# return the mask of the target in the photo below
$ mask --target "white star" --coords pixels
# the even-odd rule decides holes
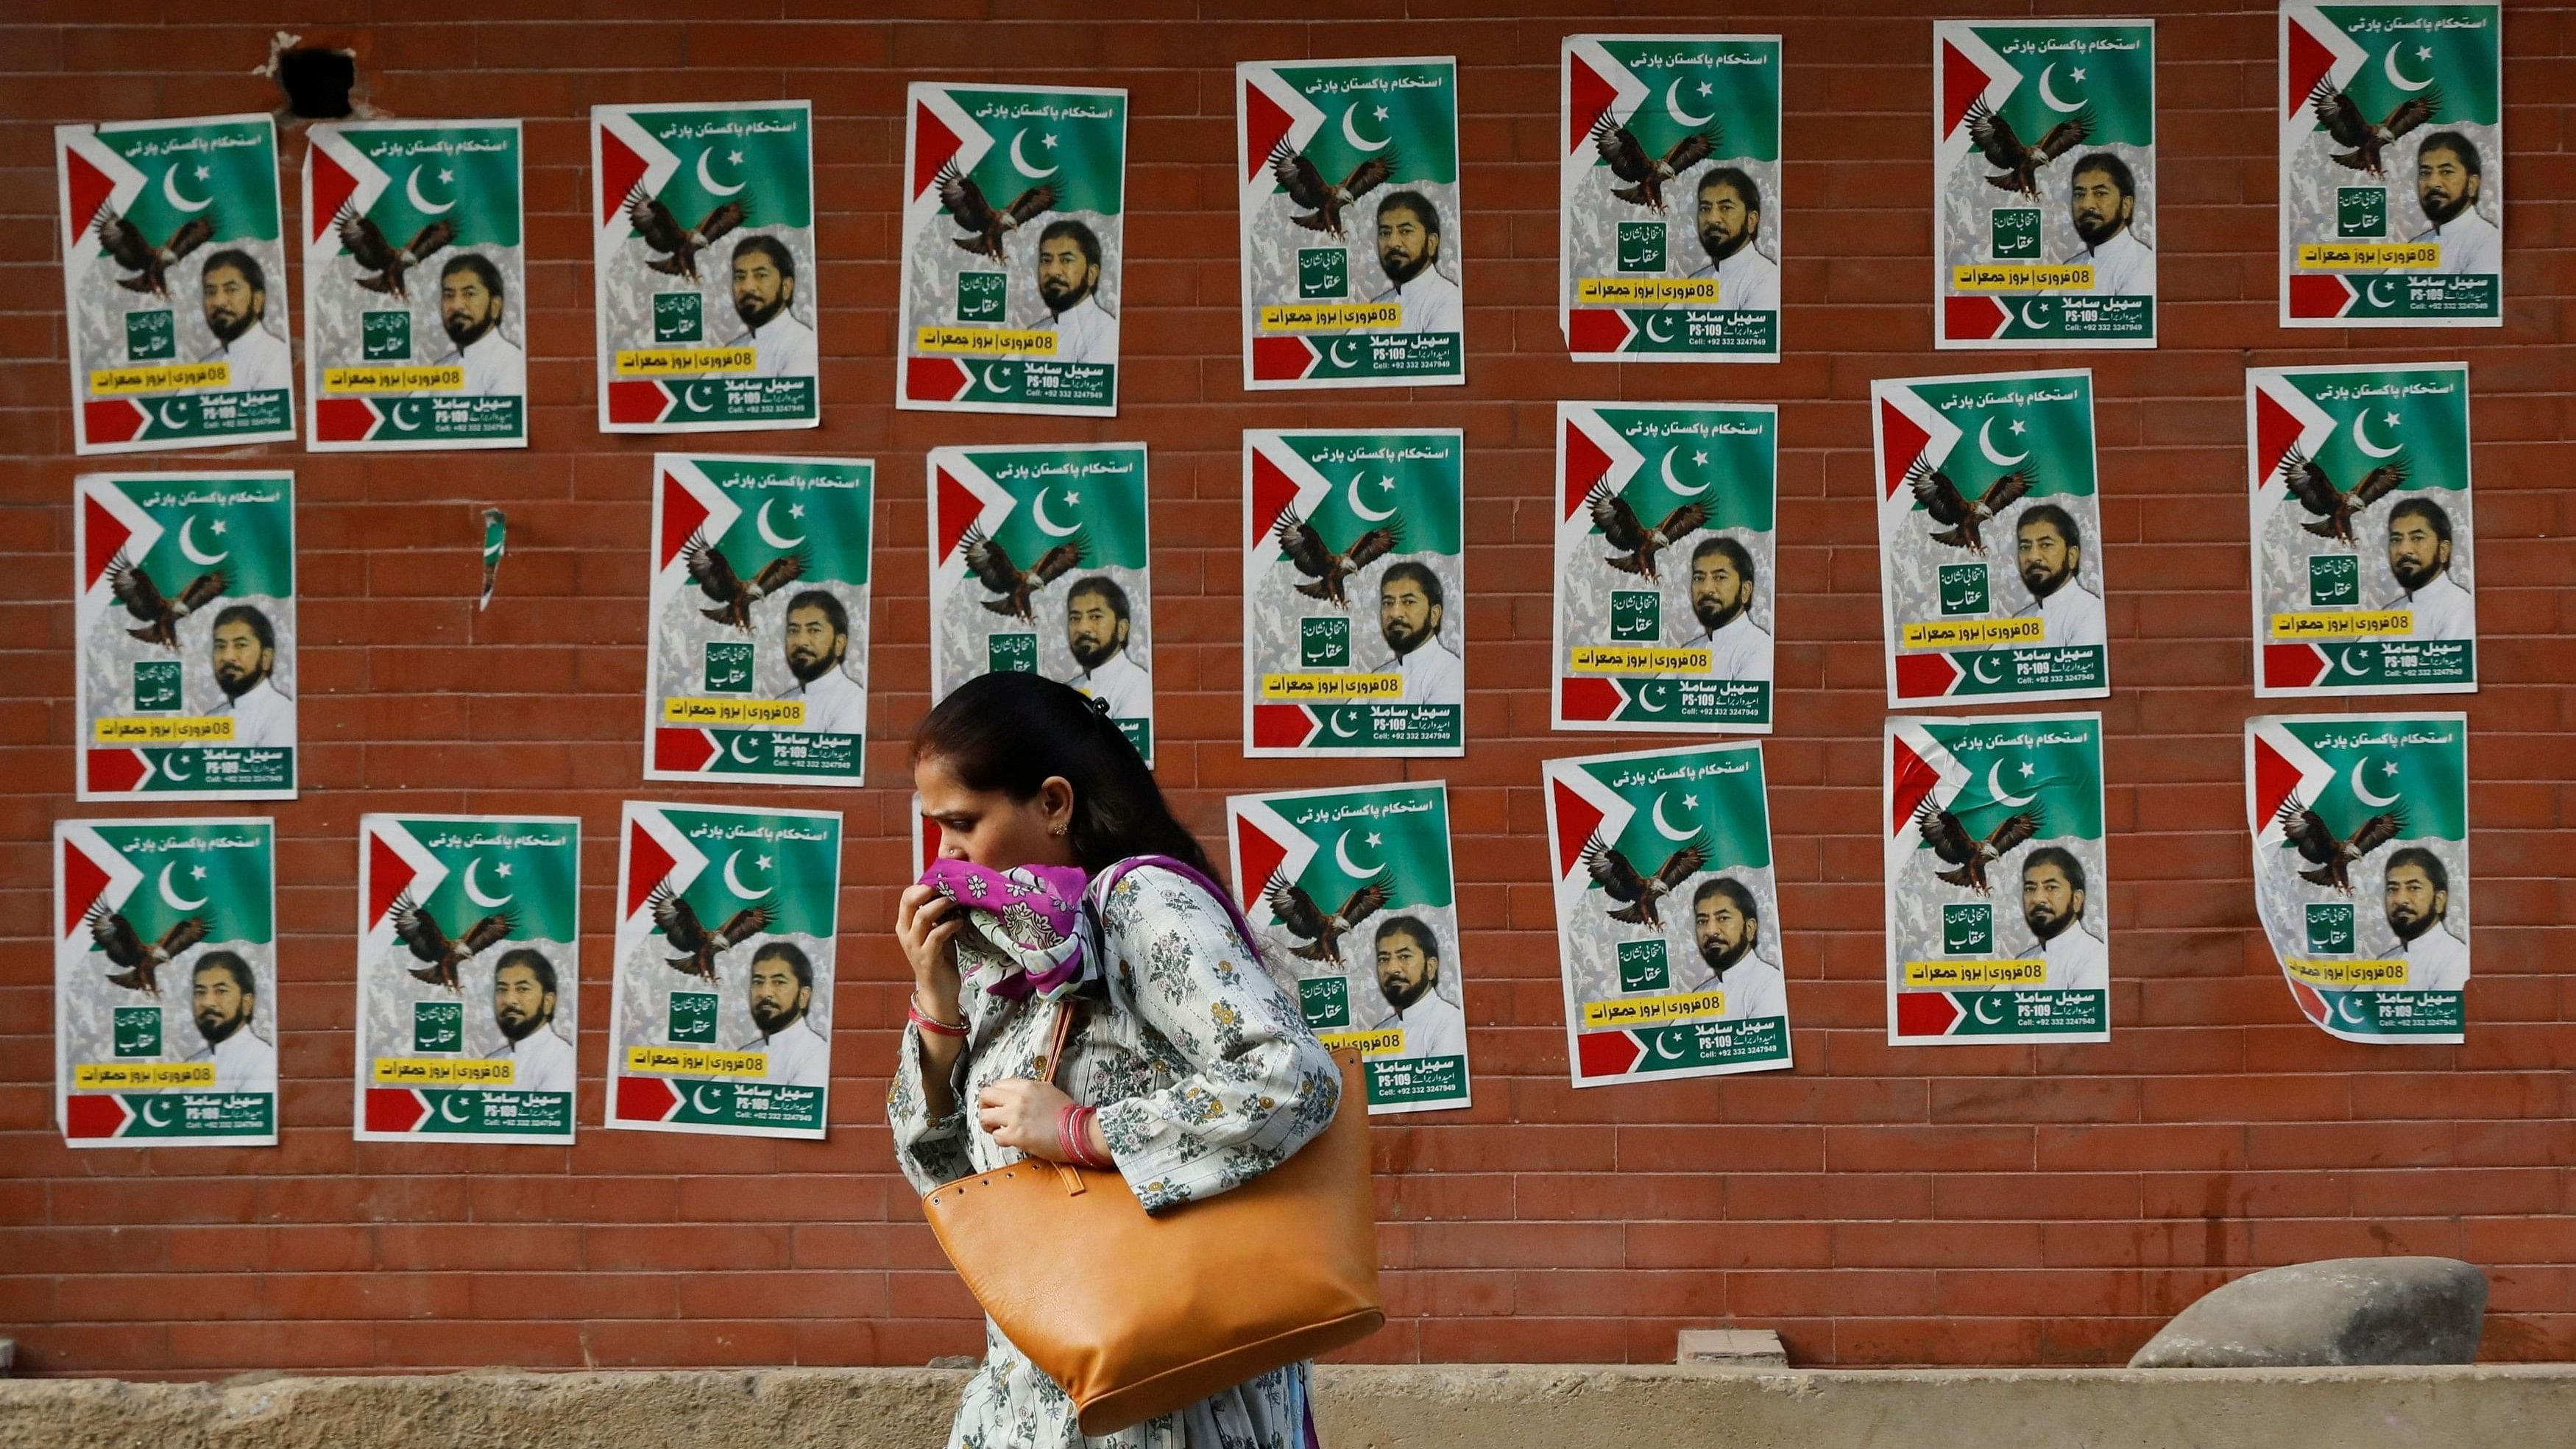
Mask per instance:
[[[1381,106],[1374,108],[1374,119],[1385,122],[1389,117],[1388,107]]]
[[[2025,760],[2019,763],[2019,772],[2024,779],[2030,778],[2034,773],[2034,768],[2030,762]]]
[[[1070,506],[1078,506],[1080,502],[1080,496],[1078,492],[1067,491],[1063,496],[1063,501]]]
[[[195,178],[199,180],[209,179],[210,173],[208,166],[200,165],[195,168]]]
[[[1702,97],[1710,97],[1713,93],[1713,88],[1711,83],[1703,81],[1697,84],[1697,94]]]
[[[2381,766],[2383,777],[2392,778],[2398,773],[2398,767],[2391,761],[2383,761]]]
[[[211,525],[211,531],[220,537],[226,532],[228,525],[225,520],[218,519]]]
[[[2085,80],[2087,74],[2083,68],[2077,67],[2070,70],[2070,79],[2075,82],[2081,82]]]
[[[729,151],[728,160],[730,164],[738,166],[744,161],[743,154],[739,149]]]
[[[1694,466],[1706,466],[1709,457],[1705,451],[1695,451],[1693,457]]]
[[[2400,422],[2399,415],[2393,412],[2388,412],[2383,414],[2385,425],[2392,427],[2398,426]]]
[[[800,503],[792,503],[790,510],[791,519],[801,519],[805,513],[804,505]]]
[[[766,854],[756,856],[756,866],[763,871],[770,870],[772,863],[772,857]]]
[[[439,174],[439,178],[442,183],[452,183],[454,179],[452,170],[442,168]]]
[[[1053,133],[1048,133],[1042,136],[1042,145],[1049,150],[1055,149],[1058,144],[1059,137]]]
[[[507,879],[512,874],[512,865],[505,861],[496,864],[496,875],[501,878]]]
[[[1367,845],[1373,849],[1382,845],[1382,835],[1376,832],[1372,832],[1367,837]]]
[[[2418,45],[2417,54],[2419,60],[2429,61],[2433,55],[2429,46]]]
[[[2016,418],[2010,423],[2010,431],[2017,436],[2025,433],[2027,425],[2025,420]]]
[[[192,879],[201,880],[205,879],[208,873],[207,868],[202,865],[194,865],[191,869]]]
[[[1685,805],[1686,809],[1696,809],[1699,805],[1699,800],[1695,795],[1685,796]]]

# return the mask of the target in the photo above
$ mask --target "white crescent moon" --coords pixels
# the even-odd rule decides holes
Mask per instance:
[[[192,513],[183,524],[179,537],[179,545],[183,554],[189,561],[201,565],[213,565],[228,557],[228,550],[209,555],[201,551],[193,542],[192,530],[197,518]]]
[[[418,430],[418,422],[409,420],[417,415],[407,410],[417,406],[411,399],[395,402],[388,410],[389,420],[396,430],[406,432]]]
[[[2062,100],[2053,92],[2052,85],[2054,61],[2043,69],[2038,88],[2041,99],[2052,110],[2062,113],[2074,113],[2082,108],[2082,102],[2069,103]]]
[[[1979,683],[1992,684],[2000,682],[2000,677],[1988,677],[1984,672],[1984,665],[1993,657],[1989,654],[1980,654],[1971,666],[1972,673]]]
[[[1991,427],[1996,418],[1990,414],[1979,430],[1979,449],[1989,461],[1999,466],[2010,467],[2026,460],[2028,456],[2027,450],[2015,455],[2007,456],[2000,452],[1991,441]]]
[[[1668,324],[1671,320],[1670,313],[1662,311],[1656,311],[1648,316],[1643,329],[1650,340],[1659,343],[1669,341],[1671,335],[1668,325],[1663,331],[1658,331],[1658,324]]]
[[[1068,537],[1079,531],[1077,526],[1061,526],[1050,519],[1046,511],[1046,500],[1049,489],[1042,487],[1032,504],[1032,520],[1040,531],[1051,537]]]
[[[1679,98],[1680,87],[1686,77],[1677,76],[1667,90],[1665,97],[1666,108],[1674,119],[1685,125],[1694,127],[1703,125],[1713,118],[1714,113],[1693,116],[1685,110]]]
[[[2043,299],[2034,297],[2024,303],[2019,312],[2020,319],[2025,326],[2036,330],[2045,325],[2031,315],[2033,308]]]
[[[1026,132],[1025,126],[1014,137],[1009,148],[1012,162],[1023,174],[1033,179],[1041,179],[1056,174],[1060,167],[1052,166],[1042,169],[1032,166],[1026,157],[1023,148]]]
[[[756,516],[756,529],[762,539],[771,546],[781,549],[792,549],[806,541],[803,535],[787,536],[778,532],[771,523],[770,510],[776,500],[772,498],[764,501]]]
[[[165,428],[175,430],[185,427],[184,423],[173,419],[169,416],[170,410],[178,400],[174,398],[166,401],[156,409],[156,416]]]
[[[451,1124],[462,1125],[468,1122],[468,1117],[450,1112],[450,1108],[457,1104],[458,1094],[451,1093],[441,1098],[438,1110],[440,1119]]]
[[[1985,1025],[1999,1025],[2003,1021],[2000,1016],[1988,1017],[1984,1010],[1993,993],[1980,993],[1973,1009],[1974,1015],[1979,1023]]]
[[[141,1114],[144,1121],[147,1125],[158,1128],[168,1126],[168,1117],[154,1115],[155,1108],[167,1106],[165,1102],[157,1096],[148,1099],[143,1106]]]
[[[1353,362],[1343,357],[1341,350],[1343,344],[1349,338],[1342,338],[1335,341],[1329,350],[1331,359],[1337,366],[1347,368],[1355,366]]]
[[[1662,483],[1669,491],[1678,496],[1695,497],[1704,494],[1711,485],[1705,481],[1693,487],[1685,487],[1676,478],[1673,469],[1674,459],[1680,450],[1681,445],[1677,444],[1666,452],[1661,461],[1659,472]]]
[[[999,394],[1006,390],[1004,385],[994,381],[994,371],[1002,364],[995,363],[987,365],[980,375],[980,379],[988,392]]]
[[[692,1089],[690,1096],[690,1102],[693,1109],[703,1115],[712,1116],[716,1114],[716,1109],[706,1106],[702,1095],[710,1084],[703,1083]]]
[[[737,734],[727,747],[727,753],[737,764],[752,765],[758,763],[754,758],[743,753],[742,748],[750,736],[746,733]]]
[[[1670,708],[1669,703],[1658,705],[1650,702],[1653,692],[1652,686],[1657,681],[1647,681],[1638,685],[1634,697],[1640,710],[1649,713],[1661,713]]]
[[[692,382],[681,390],[681,398],[683,405],[691,411],[702,413],[712,411],[712,406],[698,402],[698,393],[699,383]]]
[[[1665,818],[1664,809],[1669,792],[1658,792],[1651,814],[1651,822],[1658,833],[1667,839],[1678,842],[1692,839],[1694,831],[1675,829]]]
[[[715,148],[711,146],[701,151],[696,166],[696,177],[702,188],[714,196],[729,196],[743,190],[745,183],[737,182],[730,186],[719,185],[713,178],[710,169],[710,162]]]
[[[192,201],[182,196],[177,185],[177,174],[181,164],[175,162],[164,174],[162,189],[169,204],[181,211],[192,213],[204,210],[213,203],[211,197]]]
[[[733,894],[745,900],[758,900],[770,894],[775,889],[774,885],[765,887],[755,892],[742,884],[737,873],[738,859],[742,849],[736,848],[728,857],[722,873],[723,882]]]
[[[1354,474],[1347,488],[1347,501],[1353,513],[1363,520],[1377,522],[1393,516],[1396,511],[1391,506],[1382,510],[1373,511],[1361,502],[1360,487],[1366,476],[1365,472]],[[1392,479],[1383,480],[1391,485]]]
[[[2375,306],[2385,307],[2392,304],[2379,293],[2379,287],[2391,279],[2383,277],[2372,281],[2366,290],[2370,301]]]
[[[2362,452],[2374,458],[2385,458],[2393,456],[2401,450],[2395,446],[2382,447],[2373,443],[2367,433],[2369,410],[2366,405],[2355,417],[2350,428],[2354,443]]]
[[[496,896],[490,895],[479,886],[477,874],[482,861],[479,857],[470,861],[463,875],[462,886],[465,893],[474,904],[487,908],[498,908],[508,903],[513,897],[513,893],[506,893]]]
[[[2399,54],[2403,47],[2403,41],[2391,45],[2384,58],[2383,70],[2390,83],[2400,89],[2409,92],[2421,91],[2433,83],[2430,78],[2423,80],[2410,80],[2401,73],[2397,64]]]
[[[2369,1026],[2370,1022],[2353,1011],[2354,993],[2347,992],[2337,998],[2336,1007],[2336,1016],[2347,1025],[2356,1026]]]
[[[178,862],[174,860],[166,863],[158,881],[159,892],[166,903],[174,909],[185,911],[197,909],[208,904],[203,896],[192,900],[183,899],[173,885],[172,874]]]
[[[2350,772],[2348,781],[2356,797],[2366,805],[2376,808],[2383,807],[2396,803],[2399,797],[2394,794],[2383,796],[2373,794],[2364,783],[2364,769],[2368,762],[2367,756],[2356,761]]]
[[[452,199],[442,204],[432,205],[423,195],[420,189],[420,179],[423,166],[416,165],[407,179],[406,186],[407,198],[415,209],[427,215],[439,215],[451,210],[457,203]]]
[[[1336,708],[1329,714],[1328,723],[1332,733],[1341,738],[1356,738],[1358,732],[1354,730],[1343,730],[1342,725],[1345,713],[1344,709]]]
[[[2030,803],[2036,798],[2034,793],[2016,797],[2008,793],[2000,783],[2000,770],[2004,760],[1997,758],[1990,768],[1987,783],[1990,795],[1999,803],[2009,807],[2019,807]]]
[[[1390,144],[1390,139],[1381,139],[1374,141],[1364,139],[1357,130],[1355,116],[1360,102],[1354,101],[1345,111],[1340,126],[1347,142],[1357,150],[1371,153],[1382,150]]]
[[[1655,1049],[1657,1056],[1666,1060],[1682,1060],[1682,1054],[1668,1049],[1668,1034],[1658,1030],[1654,1035]]]
[[[1352,830],[1346,828],[1337,840],[1335,850],[1335,864],[1347,875],[1356,880],[1369,880],[1385,867],[1380,863],[1365,868],[1353,862],[1346,848]]]
[[[193,778],[193,774],[181,771],[176,768],[180,755],[174,751],[163,761],[161,767],[164,777],[174,782],[186,781]]]

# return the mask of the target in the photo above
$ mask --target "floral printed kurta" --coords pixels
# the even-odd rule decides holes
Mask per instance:
[[[1168,870],[1144,865],[1118,879],[1103,910],[1105,1002],[1085,990],[1079,1028],[1056,1083],[1094,1106],[1120,1171],[1149,1213],[1211,1196],[1256,1178],[1321,1133],[1333,1118],[1341,1087],[1337,1065],[1304,1023],[1300,1010],[1236,933],[1226,907],[1195,882]],[[1201,1402],[1098,1440],[1081,1435],[1071,1399],[988,1323],[986,1362],[970,1382],[951,1431],[950,1449],[1306,1449],[1308,1364],[1300,1363],[1255,1378]],[[960,1111],[934,1122],[926,1111],[919,1030],[908,1026],[887,1106],[902,1170],[920,1191],[1021,1159],[979,1127],[973,1105],[982,1087],[1010,1077],[1031,1077],[1054,1029],[1056,1005],[1035,998],[1013,1001],[970,988],[962,997],[971,1036],[951,1083]]]

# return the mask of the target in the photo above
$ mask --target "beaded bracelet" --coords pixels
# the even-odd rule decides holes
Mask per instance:
[[[916,1000],[908,1001],[909,1021],[925,1032],[947,1038],[962,1039],[969,1035],[969,1027],[963,1023],[953,1024],[941,1021],[929,1015],[920,1008]]]

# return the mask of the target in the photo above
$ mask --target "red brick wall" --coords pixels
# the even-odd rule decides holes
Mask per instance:
[[[1668,1360],[1682,1325],[1778,1325],[1799,1363],[2114,1363],[2193,1296],[2250,1267],[2339,1254],[2455,1253],[2492,1274],[2491,1357],[2576,1353],[2576,1131],[2567,1123],[2576,991],[2564,978],[2576,610],[2569,496],[2576,22],[2554,6],[2511,6],[2508,327],[2491,333],[2280,333],[2272,320],[2274,22],[2268,7],[2149,5],[2160,26],[2166,337],[2159,351],[2069,357],[2095,367],[2119,692],[2108,704],[2117,1037],[2108,1045],[1896,1051],[1883,1046],[1875,834],[1881,700],[1865,399],[1869,378],[2030,364],[1929,352],[1928,20],[1892,0],[1724,21],[1787,35],[1787,361],[1775,367],[1573,367],[1553,320],[1557,38],[1568,30],[1712,25],[1598,0],[1587,19],[1509,0],[1371,0],[1337,23],[1276,22],[1243,0],[557,3],[456,0],[379,24],[349,0],[307,15],[149,0],[17,0],[0,26],[0,664],[13,686],[0,699],[0,1324],[32,1371],[196,1376],[247,1369],[903,1363],[977,1350],[980,1328],[891,1165],[879,1104],[906,977],[881,923],[904,874],[904,733],[925,707],[921,456],[940,442],[1144,439],[1154,448],[1163,779],[1211,842],[1227,790],[1385,780],[1362,762],[1246,765],[1236,747],[1238,428],[1463,424],[1478,593],[1470,757],[1407,770],[1452,784],[1479,1105],[1376,1128],[1390,1326],[1363,1353],[1401,1360]],[[301,487],[306,797],[279,808],[284,1145],[270,1150],[64,1151],[51,1128],[45,836],[71,803],[70,450],[49,127],[59,121],[218,114],[272,103],[253,66],[275,27],[357,49],[377,103],[402,116],[527,117],[535,447],[520,453],[322,458],[279,447],[193,462],[294,467]],[[883,486],[872,788],[795,799],[849,812],[833,1131],[822,1144],[670,1137],[598,1130],[603,1037],[589,1030],[577,1148],[359,1146],[349,1139],[354,829],[364,809],[580,813],[588,825],[584,1020],[603,1022],[617,801],[686,794],[639,779],[649,440],[594,431],[582,119],[593,101],[809,97],[817,104],[827,427],[724,446],[876,457]],[[1543,858],[1539,760],[1634,745],[1546,731],[1552,402],[1614,395],[1781,403],[1781,727],[1769,749],[1799,1069],[1720,1080],[1569,1091]],[[2249,693],[2241,422],[2245,364],[2467,357],[2473,366],[2488,681],[2470,710],[2481,917],[2466,1047],[2343,1046],[2299,1019],[2254,920],[2237,768]],[[1105,424],[896,413],[888,406],[902,85],[910,76],[1125,85],[1133,98],[1126,406]],[[1236,58],[1456,52],[1462,63],[1470,387],[1245,399],[1237,389],[1230,65]],[[492,611],[473,611],[481,505],[510,510],[513,549]],[[902,8],[918,18],[824,23],[821,11]]]

